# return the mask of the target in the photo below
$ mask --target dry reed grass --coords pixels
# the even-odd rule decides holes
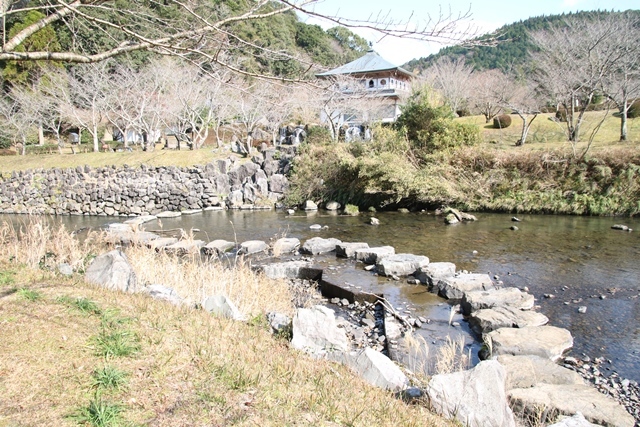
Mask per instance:
[[[62,225],[53,224],[48,218],[39,216],[19,216],[16,223],[4,221],[0,225],[0,257],[18,264],[23,264],[33,269],[45,267],[51,268],[60,263],[67,263],[77,270],[82,270],[88,260],[87,255],[94,253],[102,244],[102,235],[97,232],[90,232],[82,241],[77,238]]]
[[[446,341],[438,346],[434,355],[430,354],[430,347],[426,340],[421,336],[416,334],[405,334],[404,340],[410,355],[409,365],[409,369],[424,381],[430,375],[451,373],[466,370],[471,367],[471,357],[470,350],[465,350],[465,340],[462,335],[457,339],[453,339],[449,336],[446,337]]]
[[[161,284],[172,288],[182,297],[191,303],[201,303],[206,297],[217,294],[223,294],[230,298],[243,313],[252,316],[269,311],[275,311],[292,314],[292,295],[286,282],[282,280],[271,280],[263,275],[254,273],[242,258],[238,258],[231,267],[217,261],[202,260],[196,253],[180,257],[161,252],[156,252],[141,246],[133,246],[126,249],[126,253],[136,273],[139,283],[146,284]]]
[[[144,294],[127,294],[105,290],[84,284],[78,277],[63,278],[40,266],[39,257],[43,250],[57,249],[56,258],[81,260],[77,247],[69,244],[45,244],[39,238],[57,236],[45,224],[19,235],[14,228],[3,228],[3,245],[0,255],[0,272],[12,271],[12,280],[0,281],[0,341],[3,347],[0,362],[0,426],[27,425],[78,426],[72,415],[77,414],[98,396],[93,373],[108,365],[127,377],[125,386],[99,391],[100,398],[122,408],[122,425],[185,426],[278,426],[291,425],[326,426],[449,426],[454,425],[434,415],[421,405],[407,405],[387,392],[371,387],[344,367],[325,361],[318,361],[290,348],[286,341],[275,338],[259,323],[243,323],[215,317],[204,312],[153,300]],[[279,300],[273,283],[262,281],[240,264],[235,272],[204,263],[191,265],[192,261],[159,254],[140,248],[131,248],[128,256],[137,266],[141,280],[160,280],[200,296],[212,289],[237,290],[242,305],[248,310],[263,310],[266,301]],[[137,338],[137,351],[129,356],[105,359],[96,352],[95,336],[106,328],[118,328]],[[16,289],[31,289],[41,294],[38,300],[21,299]],[[91,301],[93,310],[77,311],[69,301]],[[28,272],[37,267],[37,276]]]

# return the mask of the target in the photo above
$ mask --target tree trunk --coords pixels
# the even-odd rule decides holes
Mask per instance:
[[[620,137],[620,141],[627,141],[628,136],[627,135],[627,116],[628,110],[627,101],[625,100],[623,107],[620,111],[621,117]]]
[[[92,132],[93,142],[93,151],[95,152],[99,152],[100,148],[98,134],[98,130],[96,125],[94,125],[93,128]]]
[[[42,123],[39,123],[38,126],[38,143],[40,146],[44,145],[45,141],[44,136],[44,132]]]

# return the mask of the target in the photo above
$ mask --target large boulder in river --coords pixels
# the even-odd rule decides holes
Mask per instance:
[[[478,310],[499,307],[510,307],[521,310],[529,310],[533,308],[534,304],[534,297],[530,294],[513,287],[506,287],[508,288],[492,289],[484,291],[472,291],[466,292],[461,302],[461,307],[463,315],[468,315],[473,312]]]
[[[514,416],[509,407],[505,390],[506,373],[502,365],[496,361],[483,361],[471,370],[433,376],[426,388],[426,392],[431,409],[435,412],[443,416],[456,419],[463,425],[469,427],[516,427]]]
[[[376,265],[379,274],[386,276],[405,276],[413,274],[418,268],[423,267],[429,264],[429,257],[410,254],[394,254],[385,257],[378,261]]]
[[[439,280],[455,276],[456,268],[455,263],[447,262],[432,262],[425,266],[419,267],[414,276],[423,284],[425,284],[430,287],[435,286]]]
[[[395,249],[391,246],[384,246],[380,247],[357,249],[355,252],[355,256],[356,260],[360,261],[366,264],[375,264],[385,257],[395,254]]]
[[[329,352],[337,351],[344,352],[348,351],[348,340],[344,329],[338,327],[336,320],[334,311],[324,306],[317,305],[309,309],[302,308],[298,309],[293,319],[293,337],[291,343],[294,348],[306,351],[314,355],[321,356]]]
[[[483,335],[495,330],[502,328],[523,328],[529,326],[533,327],[546,325],[549,320],[546,316],[540,313],[532,311],[524,311],[517,308],[509,307],[496,307],[494,308],[477,310],[473,312],[469,318],[469,325],[473,331],[479,335]]]
[[[85,277],[86,281],[110,290],[117,290],[125,292],[136,292],[137,288],[137,282],[136,275],[125,254],[119,250],[114,250],[96,257],[86,270]]]
[[[541,326],[537,327],[511,328],[501,328],[487,334],[487,339],[490,343],[492,355],[497,356],[506,354],[509,355],[536,355],[542,357],[548,358],[555,361],[567,350],[573,346],[573,339],[571,334],[567,329],[550,326]]]
[[[338,239],[330,238],[313,237],[313,238],[307,240],[302,246],[300,250],[301,253],[316,255],[330,252],[336,250],[336,246],[342,242]]]
[[[452,277],[443,278],[437,281],[438,293],[443,297],[449,299],[462,299],[466,292],[493,289],[494,285],[488,274],[462,273]]]

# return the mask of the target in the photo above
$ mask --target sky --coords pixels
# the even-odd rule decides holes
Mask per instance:
[[[470,18],[462,22],[463,29],[471,25],[479,35],[495,30],[504,25],[537,16],[592,10],[617,10],[640,9],[640,0],[475,0],[471,1],[463,0],[440,1],[424,0],[319,0],[313,7],[318,14],[361,20],[374,19],[379,16],[413,26],[424,27],[429,15],[436,19],[440,14],[440,10],[447,14],[450,12],[455,16],[469,12]],[[424,57],[436,52],[445,45],[439,43],[386,37],[381,39],[381,35],[370,30],[352,28],[352,30],[374,44],[373,48],[384,58],[395,65],[401,65],[415,58]],[[336,25],[329,22],[321,21],[314,17],[300,16],[301,20],[310,24],[317,24],[326,29]]]

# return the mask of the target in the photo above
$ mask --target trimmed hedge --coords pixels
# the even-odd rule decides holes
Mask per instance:
[[[498,129],[502,129],[506,128],[510,126],[512,122],[512,120],[510,116],[506,114],[502,114],[495,117],[494,116],[493,123],[493,127]]]

